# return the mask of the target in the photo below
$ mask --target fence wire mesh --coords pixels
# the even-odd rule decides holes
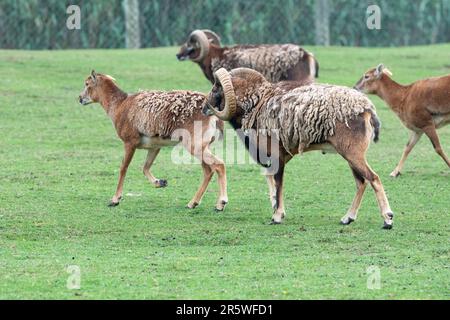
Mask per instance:
[[[195,29],[210,29],[219,34],[224,44],[243,43],[283,43],[290,42],[309,45],[384,46],[417,45],[450,42],[450,0],[378,0],[281,0],[277,1],[257,0],[204,0],[194,1],[172,0],[100,0],[96,1],[82,0],[65,1],[57,0],[0,0],[0,48],[15,49],[40,49],[149,47],[178,45],[186,40],[188,34]],[[377,5],[380,9],[380,29],[369,29],[367,25],[369,5]],[[80,8],[80,29],[71,29],[67,28],[67,19],[72,15],[66,11],[71,4]]]

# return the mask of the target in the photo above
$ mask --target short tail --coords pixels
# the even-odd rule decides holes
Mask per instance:
[[[371,117],[370,121],[372,126],[374,130],[374,136],[373,140],[376,144],[379,140],[380,130],[381,124],[379,119],[376,114],[374,110],[369,110]]]
[[[315,78],[319,78],[319,65],[318,61],[314,58],[315,64]]]

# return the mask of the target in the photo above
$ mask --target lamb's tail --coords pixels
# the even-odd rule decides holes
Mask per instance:
[[[371,116],[370,122],[374,130],[374,136],[373,140],[376,144],[379,140],[380,130],[381,124],[379,119],[377,115],[374,110],[370,109],[368,111],[370,112]]]

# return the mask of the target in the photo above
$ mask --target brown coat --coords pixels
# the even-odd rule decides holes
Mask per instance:
[[[450,123],[450,76],[439,77],[420,80],[409,85],[402,85],[392,80],[390,71],[381,64],[380,65],[367,71],[354,87],[357,89],[363,91],[369,94],[375,94],[385,101],[391,109],[399,118],[405,127],[411,131],[410,138],[406,146],[401,159],[397,166],[391,174],[392,177],[398,177],[408,156],[416,144],[424,133],[428,136],[436,152],[445,162],[450,168],[450,161],[441,146],[437,131],[440,128]]]
[[[202,114],[202,108],[206,101],[206,96],[201,93],[189,91],[144,91],[130,95],[122,91],[115,83],[112,77],[93,72],[86,80],[84,90],[80,95],[80,103],[84,105],[95,102],[100,103],[113,122],[117,134],[124,144],[125,154],[123,162],[120,169],[119,180],[116,192],[111,201],[110,206],[118,205],[122,196],[123,184],[127,169],[132,159],[136,149],[147,149],[148,153],[146,162],[143,169],[144,174],[155,187],[164,187],[168,184],[166,180],[154,178],[149,169],[162,147],[173,146],[180,142],[186,150],[199,159],[202,165],[204,176],[203,182],[195,195],[188,205],[190,209],[198,205],[214,173],[218,173],[219,195],[216,206],[216,210],[223,210],[228,201],[226,187],[226,175],[223,161],[214,156],[209,149],[209,145],[214,141],[216,129],[223,130],[223,122],[216,117],[209,117]]]

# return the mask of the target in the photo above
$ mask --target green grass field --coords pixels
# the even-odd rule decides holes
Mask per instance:
[[[107,116],[99,105],[82,107],[76,101],[90,70],[111,74],[126,91],[145,89],[192,89],[208,92],[211,86],[194,63],[175,61],[176,47],[135,51],[109,50],[39,52],[0,51],[0,298],[53,299],[312,299],[450,299],[450,171],[424,137],[407,161],[402,177],[394,180],[388,176],[399,160],[409,133],[380,99],[372,97],[383,124],[380,143],[372,145],[368,156],[369,162],[382,179],[396,217],[393,231],[382,230],[382,222],[372,189],[367,189],[357,223],[347,227],[340,226],[339,221],[348,208],[355,193],[354,181],[346,162],[338,156],[312,153],[294,159],[287,167],[285,189],[287,219],[282,226],[267,225],[272,214],[267,194],[267,185],[257,165],[227,165],[230,203],[222,214],[213,212],[218,186],[214,180],[200,206],[192,211],[184,208],[199,184],[202,175],[200,166],[172,165],[169,148],[160,154],[152,170],[157,177],[168,179],[169,186],[164,189],[154,189],[140,172],[146,152],[138,151],[128,172],[122,204],[114,209],[107,205],[115,190],[123,149]],[[323,48],[310,47],[321,64],[320,82],[353,85],[366,69],[382,62],[393,71],[395,80],[405,83],[426,77],[450,73],[450,45],[393,49]],[[70,290],[66,287],[69,265],[79,266],[81,273],[81,290]],[[367,289],[368,270],[371,265],[380,269],[381,289]],[[439,131],[444,149],[450,155],[450,126]]]

